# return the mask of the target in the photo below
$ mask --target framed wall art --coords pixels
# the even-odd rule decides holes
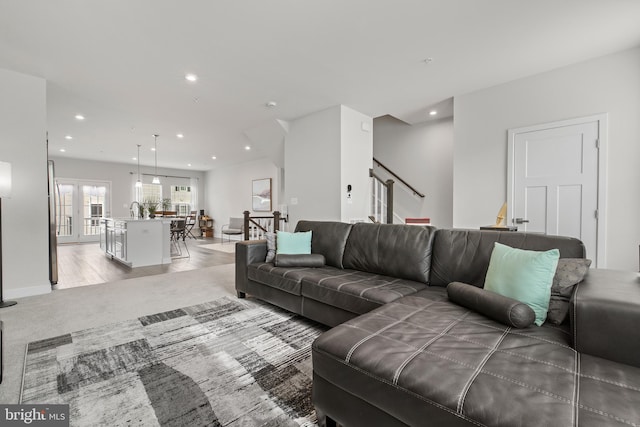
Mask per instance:
[[[271,178],[267,178],[263,179],[252,180],[252,210],[259,212],[270,212],[272,203],[271,188],[272,182]]]

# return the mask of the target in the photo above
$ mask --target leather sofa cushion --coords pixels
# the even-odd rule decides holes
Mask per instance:
[[[339,222],[311,221],[302,220],[297,223],[295,231],[300,232],[312,231],[311,252],[324,255],[327,265],[339,268],[343,268],[343,257],[347,239],[353,225]]]
[[[586,253],[583,243],[579,240],[574,238],[527,233],[449,229],[440,229],[435,231],[431,264],[430,285],[435,286],[445,286],[454,281],[471,284],[478,287],[484,287],[484,282],[495,241],[511,247],[529,250],[544,251],[556,248],[560,250],[560,258],[584,258]]]
[[[431,263],[431,251],[434,232],[435,228],[409,225],[398,225],[358,223],[353,226],[347,242],[344,257],[344,268],[370,272],[424,283],[428,283]]]
[[[422,425],[425,421],[416,416],[421,410],[408,410],[402,402],[409,400],[420,406],[434,407],[475,425],[533,426],[548,425],[578,425],[582,426],[631,425],[640,419],[640,369],[577,353],[570,347],[570,335],[565,327],[549,326],[514,329],[447,301],[445,296],[429,295],[422,291],[414,296],[405,297],[342,324],[321,335],[313,344],[314,375],[325,379],[347,393],[373,405],[408,425]],[[379,389],[378,384],[389,384],[397,393],[387,394],[382,398],[371,390]]]
[[[311,268],[313,267],[277,267],[270,263],[261,262],[250,264],[247,268],[247,275],[250,280],[272,287],[297,296],[301,296],[301,282],[304,277],[317,277],[318,279],[335,273],[341,271],[333,267]]]
[[[577,285],[571,301],[570,310],[571,325],[573,330],[574,348],[578,351],[618,362],[635,366],[640,370],[640,337],[638,330],[640,323],[640,278],[636,272],[601,269],[591,269],[588,274],[581,283]]]
[[[318,275],[303,277],[302,282],[302,296],[358,314],[366,313],[384,304],[414,293],[427,287],[425,284],[418,282],[354,270],[337,270],[323,277]]]

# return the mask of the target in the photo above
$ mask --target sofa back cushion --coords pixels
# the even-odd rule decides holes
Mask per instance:
[[[348,239],[343,260],[344,268],[352,269],[421,282],[428,283],[431,263],[431,250],[435,228],[409,225],[374,224],[364,223],[354,224]]]
[[[471,284],[478,287],[484,287],[484,282],[495,241],[511,247],[528,250],[545,251],[556,248],[560,250],[560,258],[584,258],[586,253],[583,243],[578,239],[567,237],[528,233],[453,229],[440,229],[435,232],[430,280],[430,285],[446,287],[450,283],[455,281]]]
[[[297,224],[295,231],[300,232],[312,231],[311,250],[312,254],[321,254],[325,257],[326,265],[332,266],[338,268],[343,268],[343,256],[347,240],[353,225],[339,222],[311,221],[300,220]]]

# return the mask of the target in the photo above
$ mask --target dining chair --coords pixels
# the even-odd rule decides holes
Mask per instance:
[[[229,223],[222,226],[221,232],[223,235],[227,235],[229,243],[231,240],[231,235],[242,235],[244,232],[244,218],[230,218]],[[223,242],[224,244],[224,237]]]
[[[170,231],[170,239],[176,251],[177,255],[172,258],[181,257],[190,257],[190,253],[187,246],[186,239],[186,220],[183,218],[177,218],[171,222]],[[183,256],[182,250],[180,246],[180,240],[182,240],[183,245],[186,251],[187,255]]]
[[[191,238],[196,239],[196,237],[192,232],[192,230],[196,224],[197,220],[197,211],[191,211],[190,216],[189,214],[186,218],[185,227],[185,234],[186,236]]]

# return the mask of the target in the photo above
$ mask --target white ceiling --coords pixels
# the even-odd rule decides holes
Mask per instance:
[[[258,129],[269,128],[276,119],[288,121],[341,103],[373,117],[389,114],[411,123],[427,120],[429,108],[441,102],[450,106],[451,97],[640,45],[640,1],[632,0],[230,0],[0,0],[0,67],[47,79],[47,106],[50,152],[55,155],[135,164],[136,144],[142,144],[141,164],[153,165],[153,133],[158,133],[158,164],[162,167],[203,170],[263,157],[270,144],[261,144]],[[183,78],[188,71],[200,76],[194,85]],[[81,123],[73,118],[79,112],[87,117]],[[276,101],[277,108],[266,108],[267,101]]]

